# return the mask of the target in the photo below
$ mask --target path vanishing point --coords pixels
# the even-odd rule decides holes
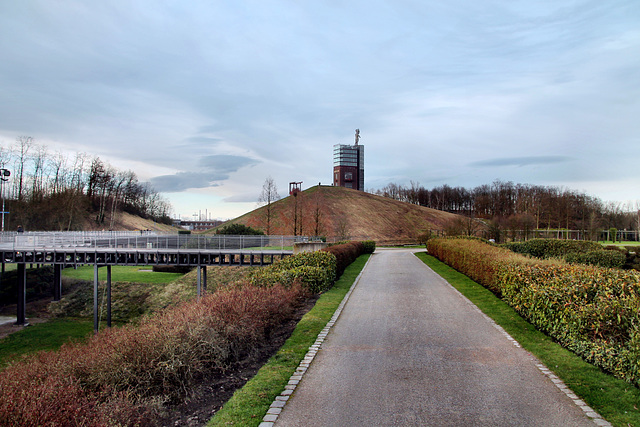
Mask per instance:
[[[307,369],[299,367],[298,374],[304,371],[300,382],[277,398],[261,426],[289,427],[294,426],[579,426],[610,425],[590,409],[536,359],[443,279],[423,263],[408,249],[377,249],[370,259],[341,313]]]

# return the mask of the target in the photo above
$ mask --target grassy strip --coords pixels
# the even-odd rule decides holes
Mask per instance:
[[[369,255],[362,255],[349,266],[331,289],[323,294],[312,309],[300,321],[291,336],[277,354],[273,356],[243,388],[237,391],[232,397],[207,425],[212,426],[256,426],[260,424],[270,405],[280,393],[318,335],[328,322],[369,258]]]
[[[78,341],[83,340],[90,336],[93,332],[93,321],[86,319],[65,318],[63,319],[54,319],[44,323],[35,324],[14,333],[0,340],[0,368],[5,367],[10,361],[15,359],[22,355],[31,354],[41,350],[56,350],[66,343],[73,341]]]
[[[483,312],[501,326],[527,350],[535,356],[564,381],[567,386],[589,405],[615,426],[640,425],[640,390],[632,385],[616,378],[604,372],[557,344],[550,338],[537,330],[520,316],[509,306],[488,290],[435,258],[425,253],[417,253],[418,257],[476,305]]]
[[[147,271],[152,268],[148,266],[143,267],[135,266],[112,266],[112,281],[117,282],[152,283],[169,283],[185,275],[180,273],[170,273]],[[67,277],[89,281],[94,281],[94,266],[80,266],[75,269],[67,268],[62,270],[63,277]],[[99,280],[106,280],[107,275],[106,268],[102,267],[99,270]]]

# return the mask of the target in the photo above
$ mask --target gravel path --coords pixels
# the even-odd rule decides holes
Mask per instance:
[[[278,413],[276,427],[303,426],[580,426],[608,425],[605,420],[587,417],[588,408],[576,405],[583,404],[536,359],[522,348],[444,280],[414,256],[411,250],[390,250],[378,249],[369,262],[342,313],[322,344],[313,361],[290,397],[282,396],[273,413]]]

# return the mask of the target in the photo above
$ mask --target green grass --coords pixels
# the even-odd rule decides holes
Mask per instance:
[[[11,263],[5,263],[5,272],[13,271],[17,269],[17,264]]]
[[[632,385],[616,378],[604,372],[557,344],[553,340],[537,330],[520,316],[509,306],[488,290],[452,268],[423,252],[417,254],[418,257],[476,305],[482,311],[502,327],[527,350],[533,354],[559,377],[563,380],[570,389],[608,421],[616,426],[640,425],[640,390]]]
[[[597,242],[603,245],[607,246],[611,245],[618,246],[640,246],[640,242],[636,241],[615,241],[617,242],[609,241],[601,241]]]
[[[34,324],[10,335],[0,340],[0,367],[4,367],[10,361],[23,355],[31,354],[41,350],[56,350],[65,343],[73,341],[79,341],[85,339],[93,333],[93,320],[83,319],[65,318],[51,320],[45,323]]]
[[[153,272],[149,266],[111,266],[112,282],[152,283],[169,283],[184,275],[179,273]],[[94,281],[94,266],[81,266],[76,269],[68,268],[62,270],[63,277],[67,277],[89,281]],[[107,272],[104,266],[99,269],[99,280],[106,280]]]
[[[283,390],[289,379],[320,332],[326,325],[365,264],[370,255],[362,255],[346,269],[341,277],[332,288],[321,296],[312,310],[303,317],[290,337],[276,355],[272,357],[244,387],[236,392],[232,397],[207,425],[212,426],[256,426],[260,424],[270,405],[273,401]]]

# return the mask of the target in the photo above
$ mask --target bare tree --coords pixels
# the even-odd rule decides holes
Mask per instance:
[[[314,236],[318,237],[323,233],[322,218],[322,198],[320,192],[320,185],[316,190],[313,195],[313,206],[312,210],[313,214],[314,232]]]
[[[33,167],[31,181],[31,200],[42,200],[45,192],[44,183],[45,168],[47,164],[47,160],[49,155],[46,146],[39,144],[34,144],[33,149],[33,154],[31,157]]]
[[[272,177],[270,175],[265,179],[259,199],[259,205],[265,206],[264,213],[265,223],[266,227],[266,234],[269,235],[271,230],[271,223],[273,216],[272,203],[280,199],[280,197],[278,193],[276,184]]]
[[[15,157],[15,164],[14,168],[16,177],[14,184],[17,188],[17,197],[19,201],[22,201],[24,194],[23,190],[25,170],[29,150],[33,144],[33,138],[28,136],[20,136],[16,139],[16,143],[14,147]]]

